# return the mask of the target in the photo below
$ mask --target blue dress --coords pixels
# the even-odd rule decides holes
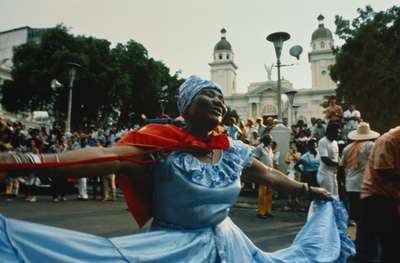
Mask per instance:
[[[107,238],[53,227],[0,217],[0,262],[9,262],[71,263],[80,262],[152,262],[207,262],[211,263],[220,262],[233,263],[253,262],[272,263],[294,262],[298,263],[313,262],[346,262],[346,258],[354,252],[354,246],[347,236],[347,216],[343,206],[339,201],[317,203],[315,211],[298,234],[290,247],[269,254],[257,248],[231,220],[228,216],[229,210],[235,203],[240,191],[240,175],[242,170],[251,165],[251,150],[239,141],[231,141],[231,147],[222,153],[220,161],[215,164],[204,164],[191,155],[183,152],[173,152],[167,159],[152,165],[150,169],[155,179],[154,204],[154,218],[151,230],[145,233],[112,238]]]

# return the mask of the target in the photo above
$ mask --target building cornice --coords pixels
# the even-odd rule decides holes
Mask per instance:
[[[299,89],[295,91],[299,91],[298,92],[296,96],[317,95],[330,95],[335,93],[336,92],[336,88],[329,88],[327,89]],[[261,93],[268,91],[272,91],[272,92],[276,91],[276,90],[270,87],[266,87],[266,88],[254,93],[241,93],[233,94],[229,96],[225,96],[226,101],[227,100],[236,99],[241,99],[255,97],[266,96],[266,95]]]
[[[335,55],[334,55],[332,50],[319,50],[317,51],[312,51],[308,53],[308,58],[310,63],[311,61],[311,56],[312,56],[316,57],[314,56],[324,55],[328,55],[332,57],[333,58],[335,58]]]
[[[298,92],[296,96],[309,95],[331,95],[331,94],[336,92],[336,88],[329,88],[325,89],[301,89],[297,90]]]
[[[331,49],[327,49],[323,50],[314,50],[308,53],[309,54],[314,54],[312,55],[317,54],[333,54],[333,50]]]
[[[32,29],[31,27],[27,26],[22,26],[24,27],[20,27],[4,31],[0,32],[0,35],[3,34],[9,33],[14,31],[18,31],[24,29]]]
[[[235,70],[239,68],[238,67],[233,61],[218,61],[214,62],[210,62],[209,65],[210,66],[218,66],[231,65]]]

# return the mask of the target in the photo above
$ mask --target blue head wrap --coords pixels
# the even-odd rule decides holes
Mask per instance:
[[[222,91],[221,87],[216,83],[212,81],[208,80],[204,80],[196,76],[192,75],[179,87],[177,104],[180,114],[183,115],[188,108],[192,102],[193,98],[201,91],[204,89],[213,89],[223,94]]]

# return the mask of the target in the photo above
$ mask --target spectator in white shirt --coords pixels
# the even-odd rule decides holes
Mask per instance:
[[[254,121],[252,118],[249,118],[248,117],[246,126],[247,130],[247,140],[248,140],[250,145],[255,146],[259,144],[258,132],[258,128],[255,126]]]
[[[339,152],[338,145],[337,141],[340,135],[341,130],[340,128],[340,124],[334,122],[330,122],[327,126],[326,132],[326,136],[321,139],[318,144],[318,150],[320,157],[320,164],[317,175],[317,181],[320,186],[326,189],[334,196],[338,197],[337,173],[337,169],[339,158]]]
[[[348,110],[346,110],[343,114],[344,119],[345,123],[344,127],[346,134],[353,130],[356,130],[361,120],[361,116],[360,111],[357,110],[355,105],[353,104],[351,104]]]

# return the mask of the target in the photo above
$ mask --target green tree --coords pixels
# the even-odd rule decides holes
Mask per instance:
[[[52,75],[55,75],[60,61],[54,61],[59,59],[62,50],[66,56],[67,44],[73,41],[73,37],[67,33],[66,27],[59,26],[50,30],[43,34],[43,40],[41,45],[34,42],[29,42],[14,49],[14,54],[13,61],[14,67],[12,72],[13,82],[6,82],[2,90],[3,96],[2,103],[6,109],[14,112],[19,111],[32,111],[38,109],[51,110],[56,96],[51,92],[50,83]]]
[[[375,12],[369,5],[364,9],[358,9],[359,16],[351,21],[337,15],[335,22],[337,27],[336,34],[345,42],[343,46],[336,50],[336,63],[331,69],[331,76],[333,80],[339,83],[337,92],[338,98],[344,98],[346,103],[354,103],[360,109],[363,119],[371,123],[373,128],[383,132],[392,127],[399,125],[400,108],[397,103],[400,101],[400,94],[398,90],[400,83],[400,6],[395,6],[385,11]]]
[[[181,84],[186,80],[184,79],[179,77],[177,73],[175,73],[175,74],[168,78],[166,82],[168,87],[167,92],[167,96],[166,113],[172,117],[176,117],[180,115],[177,106],[177,99],[178,89]]]
[[[12,73],[13,81],[5,82],[2,88],[2,103],[7,110],[14,112],[21,111],[48,110],[61,124],[66,118],[69,80],[67,62],[79,63],[83,68],[78,70],[74,84],[72,112],[72,127],[77,128],[85,124],[107,125],[110,120],[117,121],[123,126],[131,126],[133,116],[144,114],[151,118],[161,113],[160,100],[162,95],[161,87],[168,86],[168,102],[167,108],[171,113],[176,113],[176,104],[175,93],[181,81],[175,73],[172,77],[169,73],[169,68],[162,62],[149,58],[148,53],[144,46],[134,40],[130,40],[125,44],[118,44],[111,50],[109,41],[85,36],[75,36],[69,33],[67,28],[61,24],[54,28],[47,30],[43,35],[40,43],[30,42],[15,48],[13,60],[14,66]],[[53,89],[49,86],[52,79],[57,79],[65,85],[61,88]]]
[[[129,125],[142,114],[152,118],[160,115],[161,111],[160,99],[165,96],[160,88],[167,86],[167,94],[168,102],[167,107],[167,112],[173,115],[177,112],[176,107],[176,101],[175,97],[177,88],[181,83],[178,79],[176,75],[171,76],[167,67],[161,62],[148,57],[147,50],[139,43],[133,40],[129,40],[126,44],[118,44],[111,52],[114,67],[118,70],[120,78],[115,81],[116,91],[120,94],[118,104],[121,110],[121,115],[119,121],[121,126]]]
[[[43,35],[40,43],[29,42],[15,48],[14,52],[12,76],[14,81],[6,82],[2,89],[3,97],[2,102],[6,109],[13,112],[22,111],[47,110],[51,112],[57,120],[62,120],[66,118],[69,80],[66,62],[73,62],[82,65],[83,70],[79,70],[74,84],[72,112],[72,127],[78,127],[83,121],[98,122],[103,118],[104,112],[109,112],[114,98],[110,96],[110,90],[113,71],[108,66],[110,47],[110,41],[81,36],[75,37],[69,33],[65,26],[60,25],[46,31]],[[50,87],[51,79],[58,79],[65,87],[54,89]]]

